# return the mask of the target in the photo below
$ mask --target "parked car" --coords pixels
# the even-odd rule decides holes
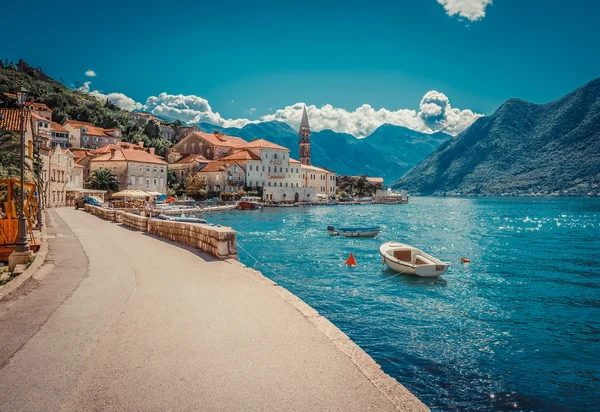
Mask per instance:
[[[77,211],[79,208],[83,208],[85,204],[89,204],[95,206],[102,206],[102,203],[97,199],[93,197],[89,196],[84,196],[86,197],[81,197],[76,199],[74,203],[74,207]]]

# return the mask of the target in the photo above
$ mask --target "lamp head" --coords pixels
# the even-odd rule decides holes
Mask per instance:
[[[19,106],[23,107],[26,102],[28,92],[25,88],[21,87],[15,92]]]

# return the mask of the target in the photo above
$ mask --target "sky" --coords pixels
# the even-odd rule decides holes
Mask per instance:
[[[507,98],[516,97],[538,103],[551,101],[600,76],[599,39],[600,2],[589,0],[430,0],[361,1],[343,0],[283,2],[279,1],[171,1],[139,0],[90,2],[32,0],[27,2],[8,2],[1,7],[4,34],[0,43],[0,58],[22,59],[69,85],[110,100],[128,110],[139,109],[188,121],[204,121],[225,126],[242,126],[251,121],[280,120],[298,126],[303,105],[307,105],[313,131],[327,128],[363,137],[385,122],[421,131],[459,133],[480,116],[493,113]]]

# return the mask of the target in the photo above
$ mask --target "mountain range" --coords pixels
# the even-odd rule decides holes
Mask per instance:
[[[413,168],[392,186],[406,189],[415,194],[510,195],[591,195],[600,194],[600,79],[596,79],[560,99],[541,105],[518,99],[509,99],[492,115],[480,118],[464,132],[444,142],[419,164]]]
[[[438,145],[452,136],[443,133],[425,134],[399,126],[384,124],[367,137],[359,139],[349,134],[325,130],[311,133],[311,164],[332,170],[339,174],[354,175],[365,174],[369,176],[383,177],[386,183],[393,182],[432,152]],[[212,132],[216,129],[228,135],[240,137],[249,141],[256,138],[263,138],[290,149],[290,157],[299,159],[298,132],[285,123],[274,121],[268,122],[252,123],[240,128],[225,128],[206,123],[199,123],[198,127],[205,132]]]

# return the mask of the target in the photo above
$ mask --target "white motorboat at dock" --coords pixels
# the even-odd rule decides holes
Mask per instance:
[[[380,246],[379,251],[383,258],[383,263],[387,265],[393,271],[400,273],[432,278],[437,277],[445,273],[450,265],[450,263],[444,262],[432,256],[413,246],[397,242],[392,241],[384,243]]]

